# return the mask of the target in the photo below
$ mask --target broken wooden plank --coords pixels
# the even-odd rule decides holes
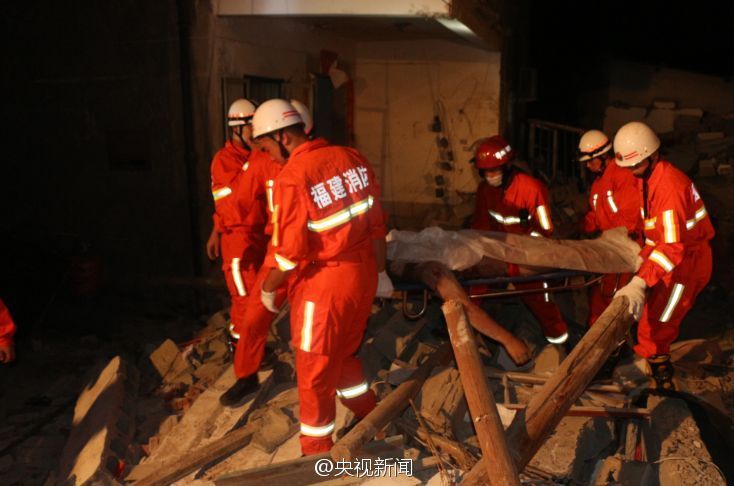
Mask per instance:
[[[451,270],[442,263],[433,261],[417,264],[406,264],[403,270],[403,276],[411,280],[418,280],[422,282],[439,295],[443,301],[455,300],[463,305],[469,322],[477,331],[499,343],[503,346],[515,364],[520,365],[528,361],[531,357],[530,349],[525,343],[499,324],[475,303],[469,297]]]
[[[564,361],[559,369],[538,391],[530,401],[525,409],[518,412],[506,433],[508,443],[512,445],[513,456],[517,459],[517,469],[524,469],[548,436],[583,392],[624,337],[632,323],[632,317],[628,310],[628,298],[615,298]],[[464,476],[462,484],[471,485],[488,484],[488,480],[484,469],[478,465]]]
[[[399,419],[394,422],[399,429],[425,443],[430,439],[434,444],[440,453],[448,455],[461,470],[470,470],[479,460],[461,444],[444,436],[423,430],[418,427],[409,421],[404,419]]]
[[[451,356],[449,344],[445,343],[404,382],[378,403],[375,409],[365,417],[350,431],[335,443],[331,451],[331,457],[335,460],[352,460],[364,444],[372,440],[378,432],[403,411],[408,405],[408,400],[414,398],[430,374],[434,367],[447,361]]]
[[[526,372],[510,371],[504,371],[488,367],[485,367],[485,373],[489,378],[501,380],[505,377],[511,381],[524,384],[535,385],[543,385],[551,378],[547,376],[541,376]],[[591,391],[611,393],[626,393],[634,389],[631,387],[627,387],[617,384],[607,384],[591,383],[586,389],[586,391]]]
[[[234,431],[200,448],[183,455],[170,463],[162,464],[160,468],[133,484],[137,486],[166,486],[216,459],[230,454],[248,445],[259,424],[253,423]]]
[[[566,412],[564,416],[604,417],[617,418],[644,419],[649,418],[650,412],[648,408],[620,407],[588,406],[572,406]],[[527,410],[528,404],[511,404],[504,403],[500,405],[511,410]]]
[[[505,441],[504,430],[497,409],[496,404],[485,377],[473,330],[469,324],[462,304],[455,301],[448,301],[441,307],[445,315],[457,365],[470,413],[485,460],[483,461],[484,467],[493,484],[502,485],[520,485],[519,476],[515,468],[515,464]]]

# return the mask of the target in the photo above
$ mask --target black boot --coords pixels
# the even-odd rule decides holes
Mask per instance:
[[[258,390],[259,382],[257,374],[256,373],[247,377],[238,379],[233,386],[229,388],[226,392],[221,395],[219,400],[222,406],[232,407],[242,402],[244,398]]]
[[[674,370],[670,362],[670,355],[656,355],[647,359],[652,371],[652,376],[655,381],[657,388],[661,389],[670,390],[674,389],[674,384],[672,380]]]

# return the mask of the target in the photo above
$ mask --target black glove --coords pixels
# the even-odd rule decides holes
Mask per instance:
[[[519,210],[519,214],[518,215],[520,220],[520,224],[523,228],[527,228],[529,226],[530,214],[528,210],[523,208]]]

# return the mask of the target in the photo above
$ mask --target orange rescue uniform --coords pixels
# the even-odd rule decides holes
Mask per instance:
[[[609,230],[620,226],[626,227],[629,235],[634,239],[641,243],[640,237],[642,233],[642,220],[641,215],[642,199],[639,192],[637,179],[629,170],[619,167],[612,159],[607,164],[602,174],[597,177],[592,184],[589,196],[589,210],[582,224],[582,231],[589,233]],[[604,275],[599,285],[591,287],[589,296],[590,310],[588,322],[589,327],[595,322],[611,302],[615,292],[629,282],[632,277],[631,273]]]
[[[655,163],[648,180],[640,179],[638,183],[643,200],[645,245],[640,255],[644,260],[636,275],[645,280],[648,290],[647,300],[638,327],[638,343],[635,347],[635,352],[645,358],[662,354],[669,354],[671,343],[678,337],[681,321],[693,305],[697,296],[710,280],[712,269],[712,256],[709,241],[714,237],[715,232],[704,204],[693,183],[684,173],[668,162],[662,160]]]
[[[16,327],[8,309],[0,298],[0,346],[11,346],[14,344],[13,337],[16,331]]]
[[[370,163],[354,149],[331,145],[322,138],[304,143],[294,150],[276,181],[273,234],[271,243],[274,250],[267,264],[275,264],[282,271],[294,271],[290,282],[288,296],[291,306],[291,325],[292,341],[296,351],[296,368],[300,403],[301,445],[304,454],[315,454],[329,450],[333,444],[331,436],[335,426],[335,395],[360,419],[375,407],[375,396],[364,377],[360,360],[355,355],[360,345],[377,287],[377,269],[372,240],[385,238],[385,231],[379,199],[380,191]]]
[[[478,187],[476,199],[476,207],[471,227],[474,229],[540,236],[550,236],[553,230],[548,201],[548,189],[542,182],[522,172],[515,171],[510,175],[511,179],[506,187],[493,187],[483,180]],[[548,293],[535,293],[522,296],[522,300],[539,322],[546,337],[551,342],[564,342],[567,338],[567,326],[558,308],[551,300]],[[516,289],[539,289],[548,286],[545,282],[514,283]],[[517,264],[508,264],[508,275],[519,276],[519,270]],[[527,212],[528,218],[526,224],[521,217],[521,212]]]
[[[246,297],[254,286],[257,272],[263,261],[268,241],[265,231],[267,220],[266,209],[269,197],[272,201],[272,186],[279,167],[269,156],[258,150],[251,151],[236,145],[229,141],[215,156],[211,164],[212,193],[215,204],[214,229],[221,234],[221,253],[225,278],[232,299],[231,320],[236,332],[243,322],[246,305]]]

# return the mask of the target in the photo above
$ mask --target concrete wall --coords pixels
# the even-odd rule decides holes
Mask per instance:
[[[355,119],[356,145],[376,167],[382,181],[385,209],[402,219],[411,218],[418,222],[443,203],[435,194],[434,176],[441,174],[446,178],[450,206],[465,200],[455,192],[470,193],[476,190],[478,179],[469,160],[473,155],[470,147],[477,139],[498,133],[500,111],[500,54],[446,41],[376,42],[358,44],[355,74]],[[435,115],[439,115],[454,155],[455,171],[447,172],[438,168],[439,150],[436,142],[437,134],[429,130]]]

